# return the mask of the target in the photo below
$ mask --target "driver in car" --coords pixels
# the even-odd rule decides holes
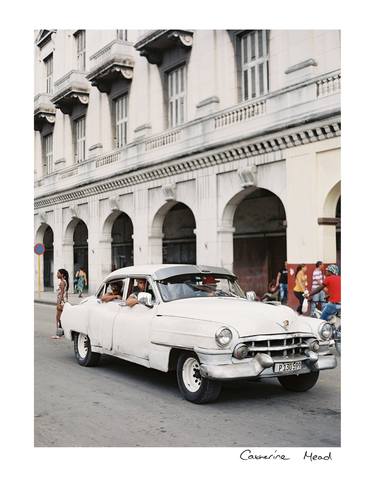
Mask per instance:
[[[208,296],[216,296],[218,292],[217,288],[217,284],[220,282],[213,276],[209,275],[208,276],[204,276],[202,280],[202,285],[204,285],[202,288],[203,291],[207,292]]]
[[[110,284],[111,290],[112,291],[108,292],[102,296],[101,301],[105,303],[118,299],[118,300],[122,300],[122,283],[120,282],[115,282]]]
[[[139,303],[138,300],[138,294],[146,291],[146,287],[147,281],[143,278],[139,278],[141,279],[137,279],[137,286],[129,296],[126,301],[126,304],[131,307]]]

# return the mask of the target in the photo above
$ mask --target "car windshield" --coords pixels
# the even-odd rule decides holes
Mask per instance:
[[[163,300],[167,302],[180,299],[200,297],[227,297],[246,298],[245,294],[236,281],[234,277],[212,274],[213,275],[198,274],[184,275],[174,276],[157,282],[158,287]]]

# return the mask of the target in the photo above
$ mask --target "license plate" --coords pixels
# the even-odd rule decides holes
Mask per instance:
[[[301,369],[302,369],[302,361],[295,361],[295,362],[275,363],[274,370],[276,372],[290,372],[297,371]]]

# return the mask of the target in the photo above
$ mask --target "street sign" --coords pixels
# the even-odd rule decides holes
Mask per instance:
[[[34,253],[38,255],[43,255],[45,252],[45,247],[43,243],[37,243],[34,247]]]

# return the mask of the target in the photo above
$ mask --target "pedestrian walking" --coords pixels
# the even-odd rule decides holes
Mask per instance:
[[[87,287],[87,277],[86,273],[82,267],[80,267],[76,274],[77,281],[76,286],[77,292],[79,297],[82,297],[83,290],[86,285]]]
[[[64,305],[68,300],[69,279],[69,275],[66,269],[59,269],[57,272],[57,277],[59,281],[57,289],[56,314],[56,334],[51,337],[53,339],[57,339],[61,338],[64,334],[61,324],[61,316],[63,309]]]
[[[287,261],[285,261],[283,266],[279,271],[277,275],[276,282],[276,286],[280,287],[279,288],[279,298],[281,303],[287,303],[288,297],[288,276]]]
[[[305,296],[305,292],[307,291],[307,278],[306,271],[307,273],[307,268],[305,264],[302,264],[297,267],[296,271],[295,284],[293,291],[299,302],[299,305],[296,310],[298,314],[302,315],[302,307]]]
[[[324,278],[324,266],[322,261],[317,261],[316,266],[313,272],[312,277],[312,291],[316,290],[319,287],[323,284]],[[316,308],[321,310],[325,301],[325,294],[323,290],[322,290],[316,294],[312,295],[310,316],[314,318]]]

